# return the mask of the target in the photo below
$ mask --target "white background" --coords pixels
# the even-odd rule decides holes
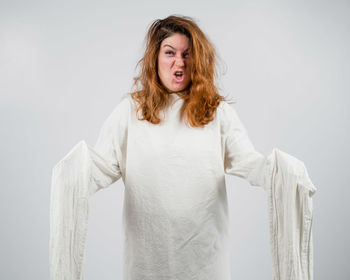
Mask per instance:
[[[221,93],[237,100],[235,107],[257,150],[267,155],[276,147],[296,157],[304,162],[317,191],[313,198],[314,275],[316,280],[331,279],[344,280],[350,278],[349,181],[349,94],[350,4],[346,1],[145,1],[8,1],[0,2],[0,83],[1,165],[0,212],[1,223],[0,240],[0,279],[49,279],[49,203],[51,172],[54,165],[79,141],[84,139],[88,144],[94,145],[103,122],[126,92],[131,90],[132,79],[137,73],[135,67],[143,52],[143,42],[147,29],[153,20],[173,14],[192,16],[214,44],[224,64],[219,82]],[[227,179],[231,223],[232,279],[272,279],[272,268],[269,244],[268,221],[265,192],[260,188],[251,187],[242,179],[230,175]],[[121,214],[123,199],[123,182],[119,180],[108,188],[95,194],[91,199],[89,225],[86,247],[86,280],[111,280],[122,279],[121,230]]]

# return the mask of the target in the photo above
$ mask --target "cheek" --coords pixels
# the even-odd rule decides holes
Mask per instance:
[[[166,67],[165,68],[165,64],[163,60],[161,59],[159,59],[158,66],[158,72],[163,76],[164,76]]]
[[[159,72],[161,73],[162,77],[166,78],[170,78],[171,74],[171,73],[167,64],[168,63],[162,62],[164,63],[160,63],[159,66]]]

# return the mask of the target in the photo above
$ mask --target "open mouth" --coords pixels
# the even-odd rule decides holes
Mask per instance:
[[[184,80],[184,72],[182,71],[175,71],[174,76],[176,81],[181,82]]]

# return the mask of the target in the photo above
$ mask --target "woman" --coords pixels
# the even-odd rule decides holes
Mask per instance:
[[[170,16],[162,20],[155,20],[148,30],[145,54],[141,60],[141,71],[134,84],[141,87],[134,92],[126,94],[103,125],[95,147],[91,148],[82,140],[71,152],[56,165],[53,172],[51,200],[51,234],[50,245],[51,279],[81,279],[83,271],[85,238],[87,227],[89,197],[97,191],[109,186],[121,177],[125,186],[123,215],[124,237],[124,279],[132,280],[141,279],[216,279],[221,280],[230,279],[230,257],[228,213],[225,180],[225,174],[235,175],[247,179],[252,186],[263,186],[267,191],[274,177],[275,182],[279,177],[273,171],[275,152],[267,157],[256,151],[235,111],[218,92],[214,84],[216,56],[213,46],[194,21],[190,17]],[[303,258],[303,265],[309,266],[296,269],[288,263],[275,263],[275,279],[289,279],[282,275],[292,275],[288,269],[292,268],[297,279],[310,279],[310,245],[304,239],[300,250],[307,253],[307,263]],[[283,170],[299,167],[298,175],[303,171],[295,158],[285,157],[292,165],[279,165],[281,176],[291,176]],[[306,183],[302,185],[315,190],[307,175],[302,178]],[[303,230],[302,236],[308,235],[312,229],[309,222]],[[295,236],[295,228],[290,228],[291,236]],[[285,154],[280,153],[279,163]],[[278,255],[273,255],[273,260],[278,259]],[[283,250],[281,246],[272,249]]]

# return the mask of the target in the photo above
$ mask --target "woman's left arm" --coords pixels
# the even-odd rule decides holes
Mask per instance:
[[[256,150],[250,139],[246,129],[240,119],[235,110],[228,103],[224,102],[221,109],[222,118],[221,119],[221,131],[224,153],[224,170],[226,174],[238,176],[245,179],[253,186],[259,186],[264,187],[265,185],[266,175],[268,171],[268,158]]]

